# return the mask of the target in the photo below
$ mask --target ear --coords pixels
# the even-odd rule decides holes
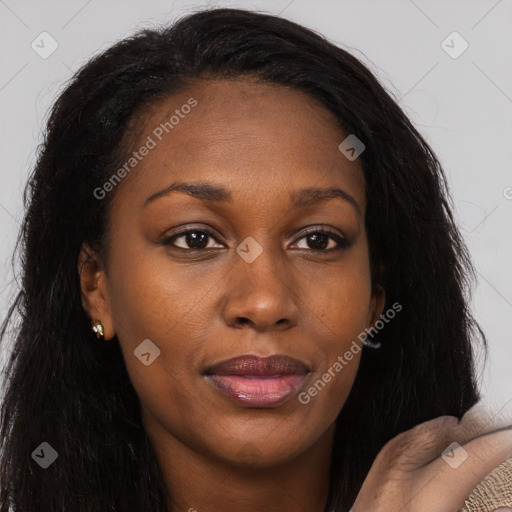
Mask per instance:
[[[372,289],[372,294],[368,316],[368,328],[373,327],[380,317],[384,311],[385,304],[386,300],[386,296],[385,291],[382,286],[378,285],[374,285]]]
[[[110,305],[110,299],[105,268],[98,254],[91,249],[86,243],[82,244],[78,260],[78,270],[80,283],[81,299],[82,305],[91,322],[91,330],[93,325],[96,321],[100,321],[104,329],[104,339],[107,340],[111,339],[115,336]]]

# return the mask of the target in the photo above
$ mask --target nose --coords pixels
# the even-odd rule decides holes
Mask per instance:
[[[237,255],[234,263],[235,267],[227,276],[226,289],[227,294],[223,306],[223,314],[226,324],[231,327],[240,328],[252,328],[258,331],[286,330],[297,325],[299,312],[297,294],[294,290],[291,274],[286,268],[286,263],[270,251],[264,250],[258,258],[249,264]]]

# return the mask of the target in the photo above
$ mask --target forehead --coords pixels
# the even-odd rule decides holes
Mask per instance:
[[[173,182],[200,182],[209,181],[224,185],[232,191],[235,198],[244,201],[257,196],[260,202],[279,196],[283,201],[294,190],[305,187],[338,186],[351,191],[364,212],[364,178],[359,161],[350,161],[339,151],[338,146],[345,137],[335,117],[316,100],[303,92],[288,87],[260,82],[253,79],[237,78],[194,82],[180,92],[161,99],[151,105],[134,120],[132,127],[138,135],[132,139],[131,150],[135,151],[144,146],[151,147],[137,162],[119,188],[116,193],[137,203]]]

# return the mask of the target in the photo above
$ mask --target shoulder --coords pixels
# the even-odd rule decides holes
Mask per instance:
[[[512,456],[491,471],[469,495],[459,512],[493,512],[504,508],[503,512],[512,510]]]

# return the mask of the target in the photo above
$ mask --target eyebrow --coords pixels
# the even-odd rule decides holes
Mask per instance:
[[[143,208],[152,202],[162,197],[167,196],[173,192],[183,192],[198,199],[210,202],[219,203],[233,203],[233,197],[230,191],[220,185],[216,185],[206,182],[192,183],[174,182],[164,189],[157,192],[148,197],[144,203]],[[355,198],[339,187],[332,187],[324,188],[308,187],[290,193],[290,200],[294,208],[304,208],[312,206],[322,202],[338,198],[346,201],[351,204],[359,215],[362,216],[361,209]]]

